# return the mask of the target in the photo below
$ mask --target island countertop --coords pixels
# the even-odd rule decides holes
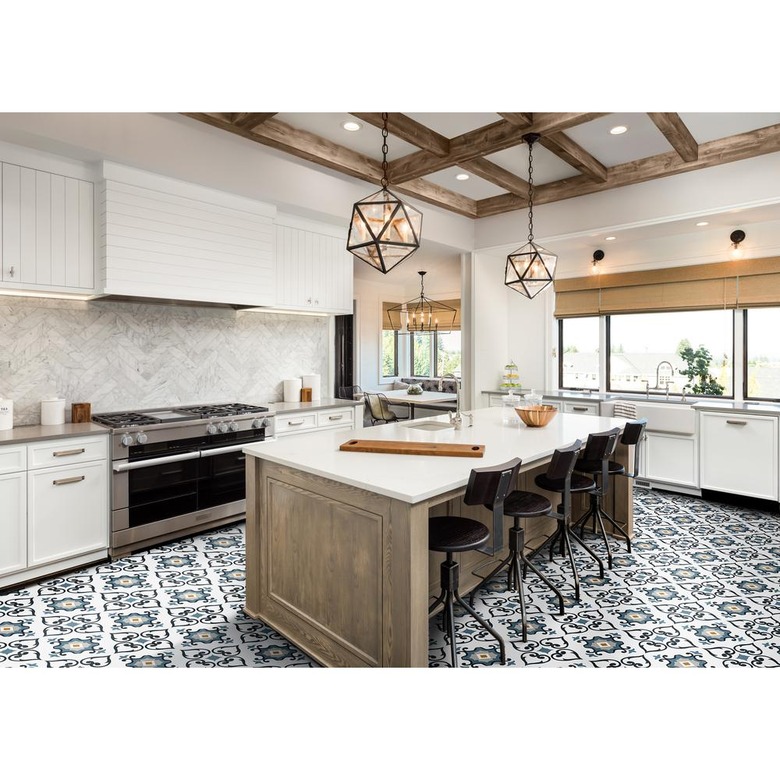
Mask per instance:
[[[411,504],[415,504],[466,485],[471,469],[493,466],[520,456],[524,467],[549,458],[555,449],[572,443],[577,439],[584,441],[590,433],[623,426],[625,419],[559,413],[545,428],[528,428],[519,419],[510,423],[503,422],[501,408],[485,408],[473,411],[473,426],[468,428],[468,417],[464,418],[464,427],[460,430],[448,427],[433,431],[418,427],[449,420],[445,414],[407,422],[382,425],[350,432],[342,430],[317,432],[307,435],[303,443],[296,436],[245,446],[245,454],[313,474]],[[340,445],[354,438],[384,441],[478,444],[485,446],[484,457],[409,456],[390,454],[339,451]]]

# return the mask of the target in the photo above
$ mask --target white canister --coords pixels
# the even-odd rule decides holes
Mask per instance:
[[[301,378],[294,378],[292,379],[285,379],[283,383],[284,387],[284,402],[288,403],[299,402],[300,400],[300,392],[302,385]]]
[[[10,399],[0,399],[0,430],[9,430],[13,428],[13,401]]]
[[[311,388],[312,392],[311,401],[321,401],[321,378],[319,374],[302,375],[302,387]]]
[[[47,399],[41,401],[41,426],[61,425],[64,424],[65,399],[57,398]]]

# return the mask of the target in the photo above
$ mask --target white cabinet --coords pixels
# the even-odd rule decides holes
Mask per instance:
[[[564,399],[562,405],[562,410],[564,413],[577,414],[582,414],[594,416],[599,416],[599,401],[573,401]],[[546,399],[543,403],[549,403]]]
[[[327,226],[279,216],[276,221],[275,231],[276,249],[276,306],[295,310],[342,314],[351,314],[353,310],[353,257],[346,249],[346,238],[341,229],[331,229]]]
[[[100,196],[103,215],[103,290],[104,294],[249,306],[270,306],[275,304],[275,274],[273,249],[275,206],[112,163],[103,163],[104,182]]]
[[[107,436],[99,435],[40,441],[32,444],[0,446],[0,588],[51,574],[107,557],[109,532],[109,473]]]
[[[647,431],[641,445],[643,449],[640,465],[640,477],[667,486],[678,486],[692,488],[698,487],[698,469],[697,444],[694,436],[651,431]]]
[[[26,567],[27,525],[26,504],[26,448],[22,446],[2,446],[0,450],[0,581],[6,575],[22,570]]]
[[[699,431],[700,435],[700,488],[778,501],[778,420],[777,416],[700,411]]]
[[[337,408],[318,410],[313,409],[302,411],[278,413],[275,417],[275,437],[281,437],[326,429],[350,429],[363,427],[362,406],[342,406]]]
[[[11,289],[90,294],[95,292],[94,220],[94,186],[92,182],[4,162],[0,173],[2,180],[2,218],[0,225],[2,260],[2,287]]]

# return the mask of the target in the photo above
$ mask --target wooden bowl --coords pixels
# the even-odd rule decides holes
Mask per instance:
[[[557,413],[557,409],[555,406],[546,404],[538,404],[529,406],[519,407],[515,407],[515,411],[523,422],[530,427],[544,427],[552,420]]]

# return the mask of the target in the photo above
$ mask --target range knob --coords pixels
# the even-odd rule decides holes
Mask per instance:
[[[221,433],[227,433],[229,429],[227,423],[223,422],[222,422],[218,424],[218,431]]]
[[[228,427],[229,431],[234,432],[240,431],[239,430],[239,426],[237,422],[233,421],[229,423]]]
[[[148,435],[142,432],[139,432],[136,436],[136,442],[140,445],[147,443],[148,439]]]
[[[268,419],[266,418],[261,419],[257,418],[252,423],[252,428],[255,429],[260,428],[264,428],[268,426]]]
[[[134,440],[131,434],[123,434],[120,440],[121,446],[128,447],[132,445]]]
[[[209,423],[206,428],[207,434],[212,435],[217,434],[218,430],[217,426],[213,423]]]

